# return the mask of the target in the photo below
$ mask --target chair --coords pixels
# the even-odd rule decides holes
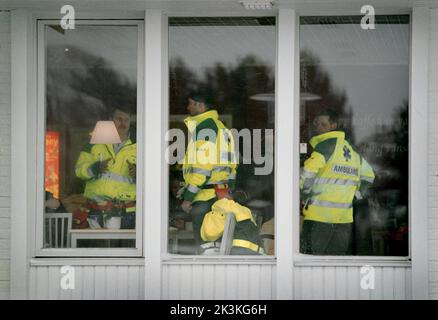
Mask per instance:
[[[230,251],[231,251],[234,233],[234,231],[236,224],[236,219],[234,214],[230,213],[227,212],[226,217],[225,225],[220,247],[219,252],[220,255],[230,255]]]
[[[69,248],[70,246],[71,236],[70,232],[72,228],[72,213],[45,213],[45,231],[44,233],[45,237],[44,241],[45,247],[54,248]]]

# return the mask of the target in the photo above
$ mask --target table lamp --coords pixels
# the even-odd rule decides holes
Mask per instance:
[[[115,125],[113,121],[97,121],[90,140],[90,144],[110,144],[121,143],[121,140]],[[102,156],[100,153],[100,161],[102,161]]]

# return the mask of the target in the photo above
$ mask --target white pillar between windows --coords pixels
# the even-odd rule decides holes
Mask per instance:
[[[414,299],[427,299],[429,295],[428,270],[428,176],[428,85],[429,42],[429,32],[430,10],[426,7],[414,7],[412,15],[411,75],[410,122],[410,197],[411,245],[410,249],[412,261],[412,295]]]
[[[166,190],[165,172],[166,168],[164,158],[164,136],[165,120],[167,116],[167,101],[166,92],[167,75],[166,71],[167,61],[164,48],[167,36],[167,19],[164,18],[162,10],[146,10],[145,19],[145,110],[144,114],[145,134],[145,141],[144,154],[145,164],[144,187],[144,231],[145,277],[145,299],[160,299],[162,278],[161,256],[164,245],[163,234],[164,227],[163,218],[166,214],[164,205]]]
[[[298,71],[298,29],[296,11],[291,9],[279,9],[277,25],[277,50],[276,112],[277,121],[275,151],[276,157],[275,175],[276,179],[275,190],[276,247],[277,265],[276,277],[277,281],[276,285],[277,299],[293,299],[293,217],[298,214],[298,206],[299,196],[297,187],[298,181],[298,159],[297,146],[298,142],[297,129],[297,119],[294,110],[299,107],[298,101],[299,89],[297,78]]]
[[[24,10],[13,10],[11,13],[11,227],[10,294],[11,299],[26,299],[28,296],[27,288],[28,282],[28,251],[29,233],[27,228],[28,224],[27,216],[28,212],[27,204],[28,202],[28,183],[34,183],[28,180],[28,159],[27,148],[28,122],[27,124],[28,115],[27,110],[29,101],[28,98],[28,82],[30,78],[28,75],[28,62],[29,40],[28,13]]]

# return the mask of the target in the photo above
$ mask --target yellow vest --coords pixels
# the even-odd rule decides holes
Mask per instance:
[[[215,202],[212,206],[211,211],[207,213],[204,217],[200,232],[201,238],[205,241],[215,241],[219,239],[223,234],[226,220],[226,214],[227,212],[235,215],[237,223],[245,220],[249,220],[255,225],[256,225],[255,221],[249,208],[245,207],[234,201],[224,198]]]
[[[259,253],[263,253],[259,245],[259,240],[258,229],[255,221],[249,208],[241,205],[235,201],[224,198],[214,203],[210,212],[205,215],[201,227],[200,232],[201,238],[205,241],[216,241],[223,235],[226,219],[226,214],[229,213],[234,215],[236,219],[236,224],[233,236],[232,246],[246,248]]]
[[[307,199],[305,205],[303,214],[305,220],[311,220],[328,223],[349,223],[353,222],[353,215],[352,202],[357,191],[362,183],[372,183],[374,179],[374,173],[371,167],[352,147],[345,139],[345,132],[337,131],[331,131],[312,138],[310,142],[314,150],[310,158],[305,161],[303,170],[300,181],[300,187]]]
[[[77,177],[86,181],[84,196],[89,199],[93,200],[97,202],[105,200],[113,200],[136,201],[136,187],[135,180],[129,174],[129,170],[128,161],[132,164],[136,164],[136,144],[129,139],[117,154],[115,153],[112,144],[104,145],[100,144],[92,145],[87,145],[80,154],[75,170]],[[101,156],[103,160],[109,160],[108,165],[108,171],[97,176],[94,176],[91,170],[91,166],[100,160]]]
[[[231,133],[220,120],[216,110],[210,110],[198,115],[189,117],[184,120],[189,132],[190,138],[185,156],[182,163],[183,167],[183,175],[186,185],[186,189],[183,198],[190,201],[206,201],[215,197],[214,185],[223,184],[233,184],[236,177],[237,160],[234,151],[234,141]]]

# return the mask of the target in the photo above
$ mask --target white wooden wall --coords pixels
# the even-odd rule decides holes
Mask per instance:
[[[165,263],[162,268],[161,299],[174,300],[187,299],[268,300],[276,298],[276,268],[274,263],[256,264],[221,264]],[[63,290],[60,285],[62,276],[60,265],[40,265],[31,267],[30,274],[29,299],[127,299],[131,300],[144,299],[144,267],[140,265],[90,265],[75,265],[75,290]],[[411,285],[411,269],[407,267],[375,267],[375,290],[362,290],[360,286],[360,266],[302,266],[294,268],[294,280],[293,285],[294,299],[321,299],[325,300],[340,299],[356,299],[364,300],[375,299],[412,299]]]
[[[361,266],[313,266],[309,267],[295,267],[294,272],[294,299],[300,300],[303,299],[308,300],[312,299],[323,300],[347,300],[352,299],[357,300],[408,299],[412,299],[411,284],[411,269],[407,267],[375,267],[375,288],[372,290],[365,290],[361,289],[360,282],[361,277],[360,270]]]
[[[0,300],[9,298],[10,262],[10,159],[11,153],[10,132],[11,128],[10,101],[10,41],[10,12],[0,11]]]
[[[429,286],[430,298],[434,299],[438,299],[438,175],[438,86],[438,9],[431,10],[430,25],[429,72],[429,170],[430,174],[429,179],[429,215],[428,224],[429,228],[428,232],[429,242]]]
[[[88,265],[74,265],[75,279],[75,288],[71,290],[66,290],[61,288],[61,265],[34,266],[30,268],[30,282],[28,296],[29,299],[60,300],[137,300],[144,299],[144,266],[138,265]]]
[[[163,264],[162,291],[162,299],[220,299],[235,300],[239,299],[254,300],[269,300],[275,298],[276,285],[275,264]]]

